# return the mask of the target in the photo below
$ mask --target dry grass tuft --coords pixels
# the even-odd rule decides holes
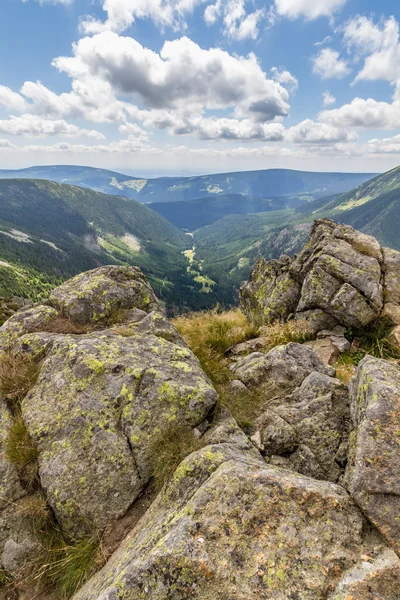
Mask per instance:
[[[178,466],[188,455],[202,447],[203,443],[195,435],[193,431],[189,428],[179,424],[171,423],[168,428],[161,431],[158,435],[154,436],[149,448],[150,466],[153,478],[153,485],[157,491],[161,489],[166,481],[168,481]]]
[[[266,342],[266,349],[269,350],[279,345],[284,345],[291,342],[302,343],[315,339],[315,333],[307,320],[292,320],[284,323],[276,322],[270,325],[261,327],[260,330],[260,336],[264,338]]]
[[[86,333],[90,333],[91,331],[95,331],[97,327],[92,323],[76,323],[70,319],[59,316],[53,319],[45,324],[38,327],[38,331],[52,333],[57,333],[66,335],[71,334],[81,335]]]
[[[35,383],[39,373],[39,368],[36,362],[29,356],[21,352],[7,351],[0,356],[0,392],[4,397],[12,403],[18,404],[28,392]]]
[[[45,497],[40,493],[38,493],[33,495],[27,496],[18,501],[16,505],[15,514],[20,517],[29,521],[32,525],[35,531],[41,530],[47,526],[51,521],[52,517]]]
[[[216,310],[185,315],[173,319],[173,323],[188,345],[200,361],[203,369],[217,387],[229,383],[231,376],[228,366],[229,362],[224,355],[225,351],[230,347],[258,336],[258,329],[249,323],[243,313],[238,309],[220,313]]]

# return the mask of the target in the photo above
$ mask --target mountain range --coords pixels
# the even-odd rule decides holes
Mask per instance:
[[[260,255],[268,259],[298,252],[304,243],[313,220],[327,216],[375,236],[384,245],[400,249],[400,167],[379,176],[344,175],[342,181],[337,174],[330,174],[324,187],[322,179],[324,174],[303,173],[296,179],[309,189],[307,193],[295,192],[294,180],[286,181],[288,171],[281,170],[281,195],[277,194],[277,182],[263,190],[263,196],[229,193],[210,195],[192,199],[153,203],[147,206],[125,195],[105,194],[88,188],[38,179],[0,179],[0,295],[16,294],[37,298],[46,293],[49,288],[78,272],[104,264],[137,264],[148,276],[159,297],[174,311],[209,308],[217,303],[231,304],[241,281],[247,277],[252,264]],[[55,167],[58,176],[73,172],[85,179],[85,185],[99,186],[94,172],[99,172],[105,186],[111,171],[73,167]],[[311,199],[312,180],[320,186],[319,190],[336,188],[370,177],[352,189]],[[256,172],[242,174],[245,180],[261,181],[268,171],[264,171],[257,177]],[[29,171],[44,174],[43,166]],[[270,173],[272,182],[278,173],[274,171]]]
[[[188,201],[206,197],[215,198],[224,194],[236,194],[260,197],[279,197],[291,195],[302,195],[304,200],[312,200],[325,195],[340,193],[351,189],[371,178],[372,174],[346,173],[317,173],[278,169],[227,173],[188,177],[163,177],[152,179],[139,178],[111,171],[89,167],[73,166],[39,166],[18,170],[0,170],[0,178],[43,179],[78,186],[113,195],[123,195],[143,203]]]

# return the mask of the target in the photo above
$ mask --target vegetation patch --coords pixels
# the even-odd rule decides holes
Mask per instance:
[[[27,430],[22,418],[19,414],[10,426],[7,433],[4,445],[5,454],[9,461],[16,466],[20,474],[21,480],[25,487],[29,490],[33,489],[37,481],[38,473],[37,454],[37,450]]]
[[[188,455],[202,447],[203,443],[199,440],[191,429],[180,424],[172,423],[158,434],[154,436],[149,448],[150,463],[154,486],[157,491],[161,489],[166,481],[168,481],[178,466]]]
[[[302,343],[315,339],[315,333],[307,320],[292,320],[284,323],[276,322],[268,326],[260,327],[259,335],[265,339],[266,343],[265,347],[268,351],[274,347],[287,344],[291,342]]]
[[[28,392],[35,383],[39,373],[39,368],[37,363],[30,357],[22,352],[6,351],[0,357],[0,394],[12,404],[18,404]]]

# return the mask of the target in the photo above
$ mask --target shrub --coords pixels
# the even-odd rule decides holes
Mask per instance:
[[[0,356],[0,393],[8,400],[12,403],[19,403],[35,383],[39,373],[39,368],[36,362],[29,356],[21,352],[7,351]]]
[[[157,491],[161,489],[166,481],[170,478],[180,463],[190,454],[203,446],[202,442],[197,438],[192,430],[179,424],[171,423],[166,429],[162,430],[159,434],[154,436],[149,447],[150,466],[153,479],[153,484]]]
[[[33,488],[36,481],[38,469],[37,462],[37,450],[27,430],[22,417],[18,415],[8,429],[4,445],[5,454],[10,462],[14,464],[20,473],[22,481],[28,489]]]

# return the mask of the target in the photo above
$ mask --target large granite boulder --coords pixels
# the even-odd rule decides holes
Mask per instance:
[[[104,321],[113,317],[118,310],[127,309],[134,307],[148,312],[159,307],[156,297],[150,285],[139,268],[128,266],[121,267],[110,265],[83,273],[66,282],[51,292],[49,300],[50,305],[57,309],[62,316],[76,322],[85,323]]]
[[[309,320],[316,332],[322,329],[332,329],[338,325],[362,328],[379,318],[383,314],[397,314],[396,309],[400,303],[399,290],[400,276],[400,253],[381,248],[375,238],[359,232],[348,226],[340,225],[328,219],[322,219],[315,222],[306,246],[293,260],[285,257],[278,261],[266,262],[261,258],[253,268],[248,281],[242,285],[240,303],[242,309],[251,321],[258,323],[270,323],[276,320],[286,320],[292,316]]]
[[[362,360],[357,369],[357,374],[351,385],[351,412],[354,428],[351,438],[349,462],[346,474],[346,481],[351,494],[367,516],[376,526],[386,538],[396,552],[400,555],[400,389],[400,368],[395,364],[368,356]]]
[[[139,270],[134,268],[106,267],[80,275],[51,293],[53,307],[40,305],[20,311],[0,328],[0,348],[38,362],[39,377],[21,403],[20,410],[24,424],[37,449],[40,484],[51,510],[65,534],[78,538],[93,530],[101,531],[112,522],[123,516],[148,483],[151,476],[149,449],[159,435],[173,423],[194,428],[202,422],[216,403],[217,393],[201,369],[199,362],[164,315],[149,285]],[[0,405],[0,469],[3,475],[1,486],[5,501],[9,503],[25,493],[13,469],[4,459],[1,449],[1,441],[14,417],[6,405]],[[83,326],[78,335],[56,332],[57,323],[77,321]],[[11,536],[0,543],[0,555],[7,541],[19,542]],[[100,320],[99,331],[91,326]],[[116,322],[121,308],[120,322]],[[112,324],[106,322],[112,316]]]
[[[190,600],[261,600],[298,598],[302,600],[326,599],[338,587],[349,570],[375,560],[375,553],[383,552],[382,544],[372,548],[364,538],[364,524],[362,515],[343,488],[327,482],[317,481],[286,470],[268,466],[259,456],[230,442],[228,437],[225,442],[210,445],[192,454],[181,463],[170,482],[162,491],[146,514],[117,550],[103,569],[97,574],[74,596],[74,600],[119,600],[131,598],[137,600]],[[390,556],[390,569],[399,571],[399,560]],[[369,588],[373,594],[379,589],[370,578]],[[382,595],[380,600],[389,600],[390,595]]]

